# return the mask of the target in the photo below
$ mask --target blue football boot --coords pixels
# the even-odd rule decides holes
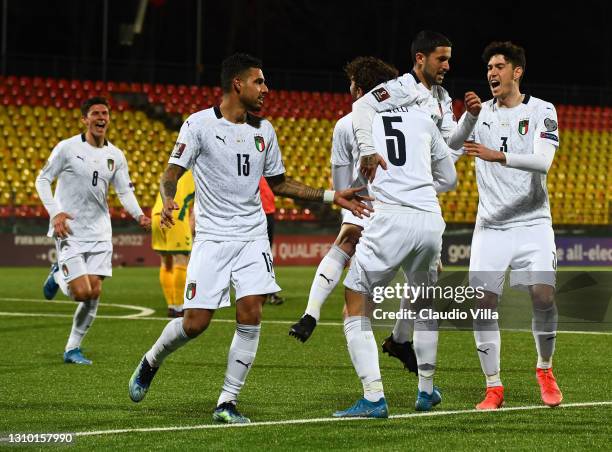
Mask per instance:
[[[151,367],[144,355],[142,359],[133,373],[129,381],[129,396],[133,402],[139,402],[144,399],[145,396],[155,375],[159,368],[159,367]]]
[[[442,399],[440,389],[434,385],[432,394],[429,394],[423,391],[418,391],[415,406],[416,411],[429,411],[435,406],[441,403]]]
[[[58,264],[54,262],[51,266],[50,271],[47,277],[43,286],[43,294],[46,300],[52,300],[58,292],[59,286],[56,282],[54,278],[54,274],[59,270]]]
[[[78,347],[64,352],[63,358],[65,363],[70,363],[86,365],[91,365],[92,361],[84,357],[80,348]]]
[[[388,407],[385,398],[383,397],[376,402],[371,402],[364,398],[359,399],[354,405],[347,409],[342,411],[337,411],[332,415],[335,417],[358,417],[381,418],[388,418]]]
[[[246,424],[250,423],[250,419],[244,416],[238,412],[234,403],[230,402],[225,402],[218,406],[213,413],[213,420],[217,422],[225,423],[230,424]]]

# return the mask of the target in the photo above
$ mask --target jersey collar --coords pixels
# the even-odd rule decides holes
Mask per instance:
[[[219,106],[214,106],[213,108],[216,118],[219,119],[223,118],[221,111]]]
[[[83,134],[82,132],[81,137],[82,142],[86,142],[86,136],[84,132]],[[106,138],[104,141],[104,146],[107,146],[108,145],[108,141]]]
[[[529,101],[531,96],[528,94],[524,94],[524,100],[523,98],[522,104],[528,104]],[[497,101],[497,99],[495,98],[493,98],[493,105],[496,105]]]

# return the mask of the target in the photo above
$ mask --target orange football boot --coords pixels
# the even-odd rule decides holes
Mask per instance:
[[[537,380],[540,387],[542,401],[543,401],[545,405],[552,407],[558,406],[564,398],[558,386],[552,371],[552,368],[547,369],[537,368],[536,373]]]
[[[501,408],[504,402],[504,386],[495,386],[493,387],[487,387],[486,392],[485,398],[483,401],[476,405],[476,409],[481,410],[492,410],[496,409]]]

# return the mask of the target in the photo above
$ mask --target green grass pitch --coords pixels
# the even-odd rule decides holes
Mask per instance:
[[[160,370],[145,401],[134,405],[127,395],[127,381],[143,353],[152,345],[165,325],[165,306],[159,286],[157,268],[114,269],[115,277],[105,282],[98,317],[82,346],[95,365],[84,367],[62,364],[62,352],[70,327],[74,304],[42,302],[41,286],[47,272],[42,268],[9,268],[0,270],[0,333],[4,350],[0,365],[0,438],[12,433],[99,432],[93,435],[77,435],[71,448],[129,450],[175,449],[196,450],[257,450],[264,449],[303,450],[336,449],[354,450],[461,449],[609,449],[612,442],[612,353],[612,334],[559,333],[554,369],[564,396],[565,409],[533,408],[541,405],[534,373],[536,354],[531,332],[502,331],[502,377],[506,390],[507,407],[524,409],[482,413],[470,411],[483,396],[484,384],[470,331],[441,331],[436,382],[443,390],[443,401],[430,416],[415,413],[416,377],[403,370],[399,362],[380,354],[380,364],[391,415],[410,415],[386,420],[356,420],[336,422],[326,419],[337,409],[346,408],[361,396],[361,385],[350,363],[341,324],[343,292],[339,286],[324,308],[320,326],[305,345],[288,336],[288,327],[303,313],[314,268],[277,268],[276,270],[286,303],[280,306],[265,306],[263,327],[257,358],[241,395],[239,409],[256,424],[246,427],[212,428],[211,416],[223,381],[227,353],[234,330],[234,308],[220,310],[208,331],[171,356]],[[156,309],[149,319],[120,318],[138,311],[107,304],[134,305]],[[389,332],[380,327],[375,332],[379,343]],[[178,427],[155,432],[146,429]],[[577,405],[597,402],[608,402],[600,405]],[[37,443],[36,448],[51,447]]]

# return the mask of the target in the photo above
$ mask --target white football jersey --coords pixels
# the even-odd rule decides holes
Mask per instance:
[[[388,112],[377,114],[373,123],[373,140],[377,149],[386,150],[381,154],[387,163],[387,171],[379,168],[371,185],[371,190],[376,200],[384,203],[404,206],[435,213],[441,213],[432,175],[432,163],[450,156],[450,150],[430,116],[429,112],[417,107],[401,107]]]
[[[71,239],[84,242],[112,240],[111,223],[107,201],[109,187],[112,183],[118,193],[133,190],[128,171],[127,161],[122,151],[105,140],[103,148],[92,147],[86,140],[84,133],[62,141],[54,148],[46,164],[38,177],[52,183],[54,179],[58,179],[54,195],[54,199],[60,212],[65,212],[72,216],[72,220],[66,222],[72,231]],[[53,236],[54,230],[50,224],[48,236]]]
[[[367,94],[367,96],[372,96],[376,101],[376,108],[377,112],[386,111],[402,106],[407,106],[417,104],[431,112],[432,118],[441,132],[444,139],[448,140],[457,126],[456,118],[454,116],[452,108],[452,100],[446,89],[439,85],[433,85],[430,91],[420,81],[414,72],[409,72],[395,79],[387,81]],[[369,102],[372,106],[375,102]]]
[[[332,141],[331,164],[337,166],[352,166],[352,180],[351,187],[367,186],[368,182],[359,171],[360,162],[359,159],[359,151],[353,129],[352,118],[352,113],[348,113],[337,121],[333,133]],[[347,187],[341,187],[338,189],[343,189]]]
[[[192,114],[182,125],[177,142],[168,162],[193,171],[196,188],[195,214],[196,218],[196,240],[229,241],[249,241],[267,239],[267,225],[261,202],[259,190],[259,181],[262,176],[267,177],[279,175],[285,172],[274,128],[269,121],[249,115],[246,124],[236,124],[224,119],[218,106]]]
[[[482,226],[494,228],[503,228],[541,224],[552,224],[545,174],[506,167],[499,163],[485,161],[476,157],[476,173],[479,196],[477,220]],[[514,108],[500,108],[494,99],[484,102],[475,127],[470,139],[482,144],[491,149],[509,153],[526,154],[533,154],[535,140],[542,140],[558,148],[559,138],[556,109],[552,104],[526,94],[523,102]]]

